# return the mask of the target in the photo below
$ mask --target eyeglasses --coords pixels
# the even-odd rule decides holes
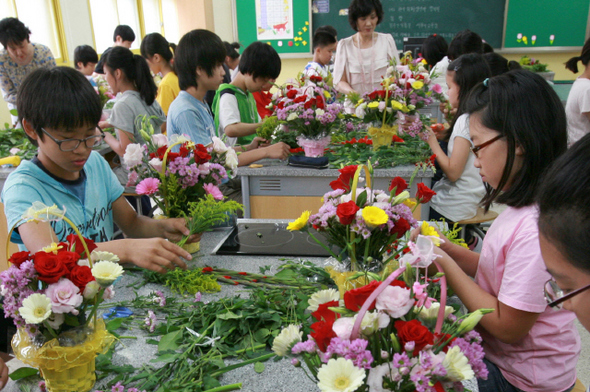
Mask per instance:
[[[498,140],[505,136],[503,135],[499,135],[495,137],[479,145],[478,145],[471,147],[471,150],[477,158],[479,158],[478,153],[481,149],[488,146]]]
[[[101,134],[88,137],[84,139],[69,139],[59,140],[54,137],[50,134],[43,128],[40,129],[48,136],[56,143],[57,143],[61,151],[68,152],[76,150],[83,141],[85,146],[90,149],[100,142],[105,138],[105,134],[99,126],[98,128]]]
[[[561,310],[563,302],[564,302],[581,293],[589,289],[590,289],[590,284],[566,294],[561,290],[557,284],[554,279],[549,279],[545,284],[544,288],[545,298],[547,302],[549,307],[555,307]]]

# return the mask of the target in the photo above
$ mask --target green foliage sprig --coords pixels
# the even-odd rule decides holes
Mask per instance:
[[[280,122],[276,116],[271,116],[264,119],[263,124],[256,131],[257,136],[261,137],[267,140],[271,140],[272,136],[275,134],[275,130],[280,126]]]
[[[178,268],[163,274],[152,271],[144,270],[144,283],[158,283],[169,287],[172,292],[182,295],[187,294],[194,295],[199,292],[204,293],[220,292],[221,287],[217,282],[215,276],[208,274],[203,274],[201,269],[197,269],[183,270]]]
[[[19,128],[13,128],[7,123],[4,124],[5,129],[0,130],[0,158],[11,156],[10,149],[17,148],[21,150],[14,154],[19,156],[23,159],[32,159],[35,155],[37,151],[37,147],[32,144],[26,136],[24,130]]]

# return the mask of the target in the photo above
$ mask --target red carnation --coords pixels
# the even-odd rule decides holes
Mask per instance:
[[[316,320],[320,321],[324,321],[332,323],[341,316],[328,308],[330,307],[339,307],[339,301],[333,300],[335,301],[330,301],[319,305],[317,310],[311,314]]]
[[[179,150],[179,155],[182,157],[187,157],[189,153],[189,149],[184,145],[182,145]]]
[[[307,95],[303,95],[296,97],[293,101],[294,103],[298,103],[305,102],[307,99]]]
[[[80,266],[76,265],[69,273],[66,277],[79,288],[81,293],[83,293],[85,288],[87,284],[95,279],[92,274],[91,269],[87,266]]]
[[[398,333],[397,335],[402,347],[407,343],[411,341],[415,342],[415,348],[412,356],[417,356],[419,353],[425,346],[434,344],[434,336],[421,322],[416,319],[409,321],[403,321],[399,320],[394,323],[394,327],[396,328]]]
[[[13,264],[18,268],[20,268],[20,265],[24,262],[32,258],[30,252],[26,251],[20,251],[22,252],[17,252],[13,254],[12,255],[9,259],[8,261]]]
[[[310,109],[315,103],[316,105],[316,100],[315,98],[311,98],[311,99],[304,103],[304,109]]]
[[[402,218],[400,218],[395,224],[393,228],[391,229],[390,234],[390,235],[397,234],[398,239],[402,237],[407,231],[411,229],[411,227],[409,223],[406,219]]]
[[[310,77],[310,81],[314,82],[315,83],[320,82],[324,79],[321,76],[313,75],[311,76]]]
[[[324,322],[316,322],[311,325],[312,332],[310,334],[315,341],[320,351],[325,352],[330,343],[331,339],[337,336],[332,327],[334,323]]]
[[[199,165],[207,162],[211,160],[211,156],[208,152],[206,148],[202,144],[198,144],[195,146],[194,153],[194,159],[196,164]]]
[[[213,272],[213,268],[211,267],[204,267],[202,270],[203,273]]]
[[[329,183],[330,187],[334,190],[340,189],[344,190],[348,192],[350,190],[350,186],[349,184],[345,184],[339,177],[338,179],[333,181]]]
[[[407,189],[408,185],[406,181],[402,178],[398,176],[399,177],[396,177],[392,180],[389,188],[389,192],[391,192],[395,189],[395,196],[399,195],[401,193],[405,190]]]
[[[297,95],[297,90],[293,89],[289,89],[286,94],[287,98],[292,99],[294,99]]]
[[[417,185],[418,189],[416,195],[416,199],[421,203],[428,203],[436,193],[432,190],[422,183],[418,183]]]
[[[356,172],[358,166],[356,165],[348,165],[350,166],[346,166],[343,168],[338,170],[341,174],[340,173],[339,179],[344,183],[350,186],[350,184]]]
[[[351,224],[355,217],[357,212],[360,209],[353,200],[343,203],[339,204],[336,210],[336,213],[339,218],[341,224],[346,225]]]
[[[79,236],[75,234],[71,234],[66,237],[69,244],[69,250],[76,253],[81,257],[87,258],[89,256],[85,254],[85,248],[81,241]],[[91,239],[83,238],[90,253],[97,248],[96,244]]]
[[[319,109],[325,109],[325,105],[324,100],[319,97],[317,98],[316,99],[316,107]]]
[[[396,135],[393,135],[392,140],[392,142],[397,143],[405,143],[405,141],[403,139]]]
[[[41,251],[34,254],[34,263],[35,269],[39,275],[39,279],[49,284],[57,282],[62,277],[69,272],[63,262],[59,259],[57,255]]]

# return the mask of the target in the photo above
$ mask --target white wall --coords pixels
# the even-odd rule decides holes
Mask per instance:
[[[214,0],[212,3],[214,20],[215,32],[223,41],[232,42],[236,41],[238,37],[234,37],[233,9],[232,0]]]
[[[88,2],[86,1],[74,0],[60,0],[63,23],[70,63],[73,64],[74,49],[80,45],[87,45],[94,46],[93,35],[91,25],[91,21]]]

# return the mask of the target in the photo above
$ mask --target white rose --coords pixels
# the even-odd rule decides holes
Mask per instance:
[[[127,168],[130,169],[139,165],[142,163],[143,155],[144,151],[142,145],[135,143],[133,143],[128,145],[123,156],[123,160]]]
[[[316,116],[321,116],[325,114],[325,111],[321,109],[317,108],[315,112]]]
[[[294,112],[292,112],[292,114],[291,112],[287,118],[287,121],[293,121],[297,119],[298,118],[298,114]]]
[[[419,312],[416,317],[425,324],[434,326],[438,317],[438,313],[440,308],[440,303],[434,301],[429,308],[423,307],[419,309],[414,309],[415,313]],[[445,306],[445,313],[444,318],[446,318],[453,313],[454,309],[449,306]]]
[[[226,159],[225,163],[227,167],[228,167],[233,171],[237,170],[238,164],[238,158],[236,153],[234,149],[230,148],[227,152],[226,155]]]
[[[362,104],[355,108],[355,116],[359,118],[360,119],[364,119],[365,115],[366,105],[365,103]]]
[[[62,325],[65,319],[65,318],[64,314],[60,313],[54,313],[46,320],[52,329],[57,329]]]
[[[221,154],[225,152],[229,149],[223,141],[217,137],[212,137],[213,145],[213,151],[217,152],[217,153]]]
[[[377,296],[376,303],[376,309],[385,311],[387,313],[393,318],[399,318],[407,314],[414,304],[414,301],[411,297],[411,291],[407,289],[396,286],[388,286]]]
[[[152,140],[156,147],[160,147],[167,146],[168,140],[166,135],[162,134],[156,134],[152,136]]]
[[[158,172],[161,172],[162,168],[162,160],[156,157],[153,157],[149,162],[149,163],[152,168]]]
[[[336,320],[333,325],[332,329],[340,339],[349,340],[355,321],[356,315],[355,318],[349,317],[342,317]]]

